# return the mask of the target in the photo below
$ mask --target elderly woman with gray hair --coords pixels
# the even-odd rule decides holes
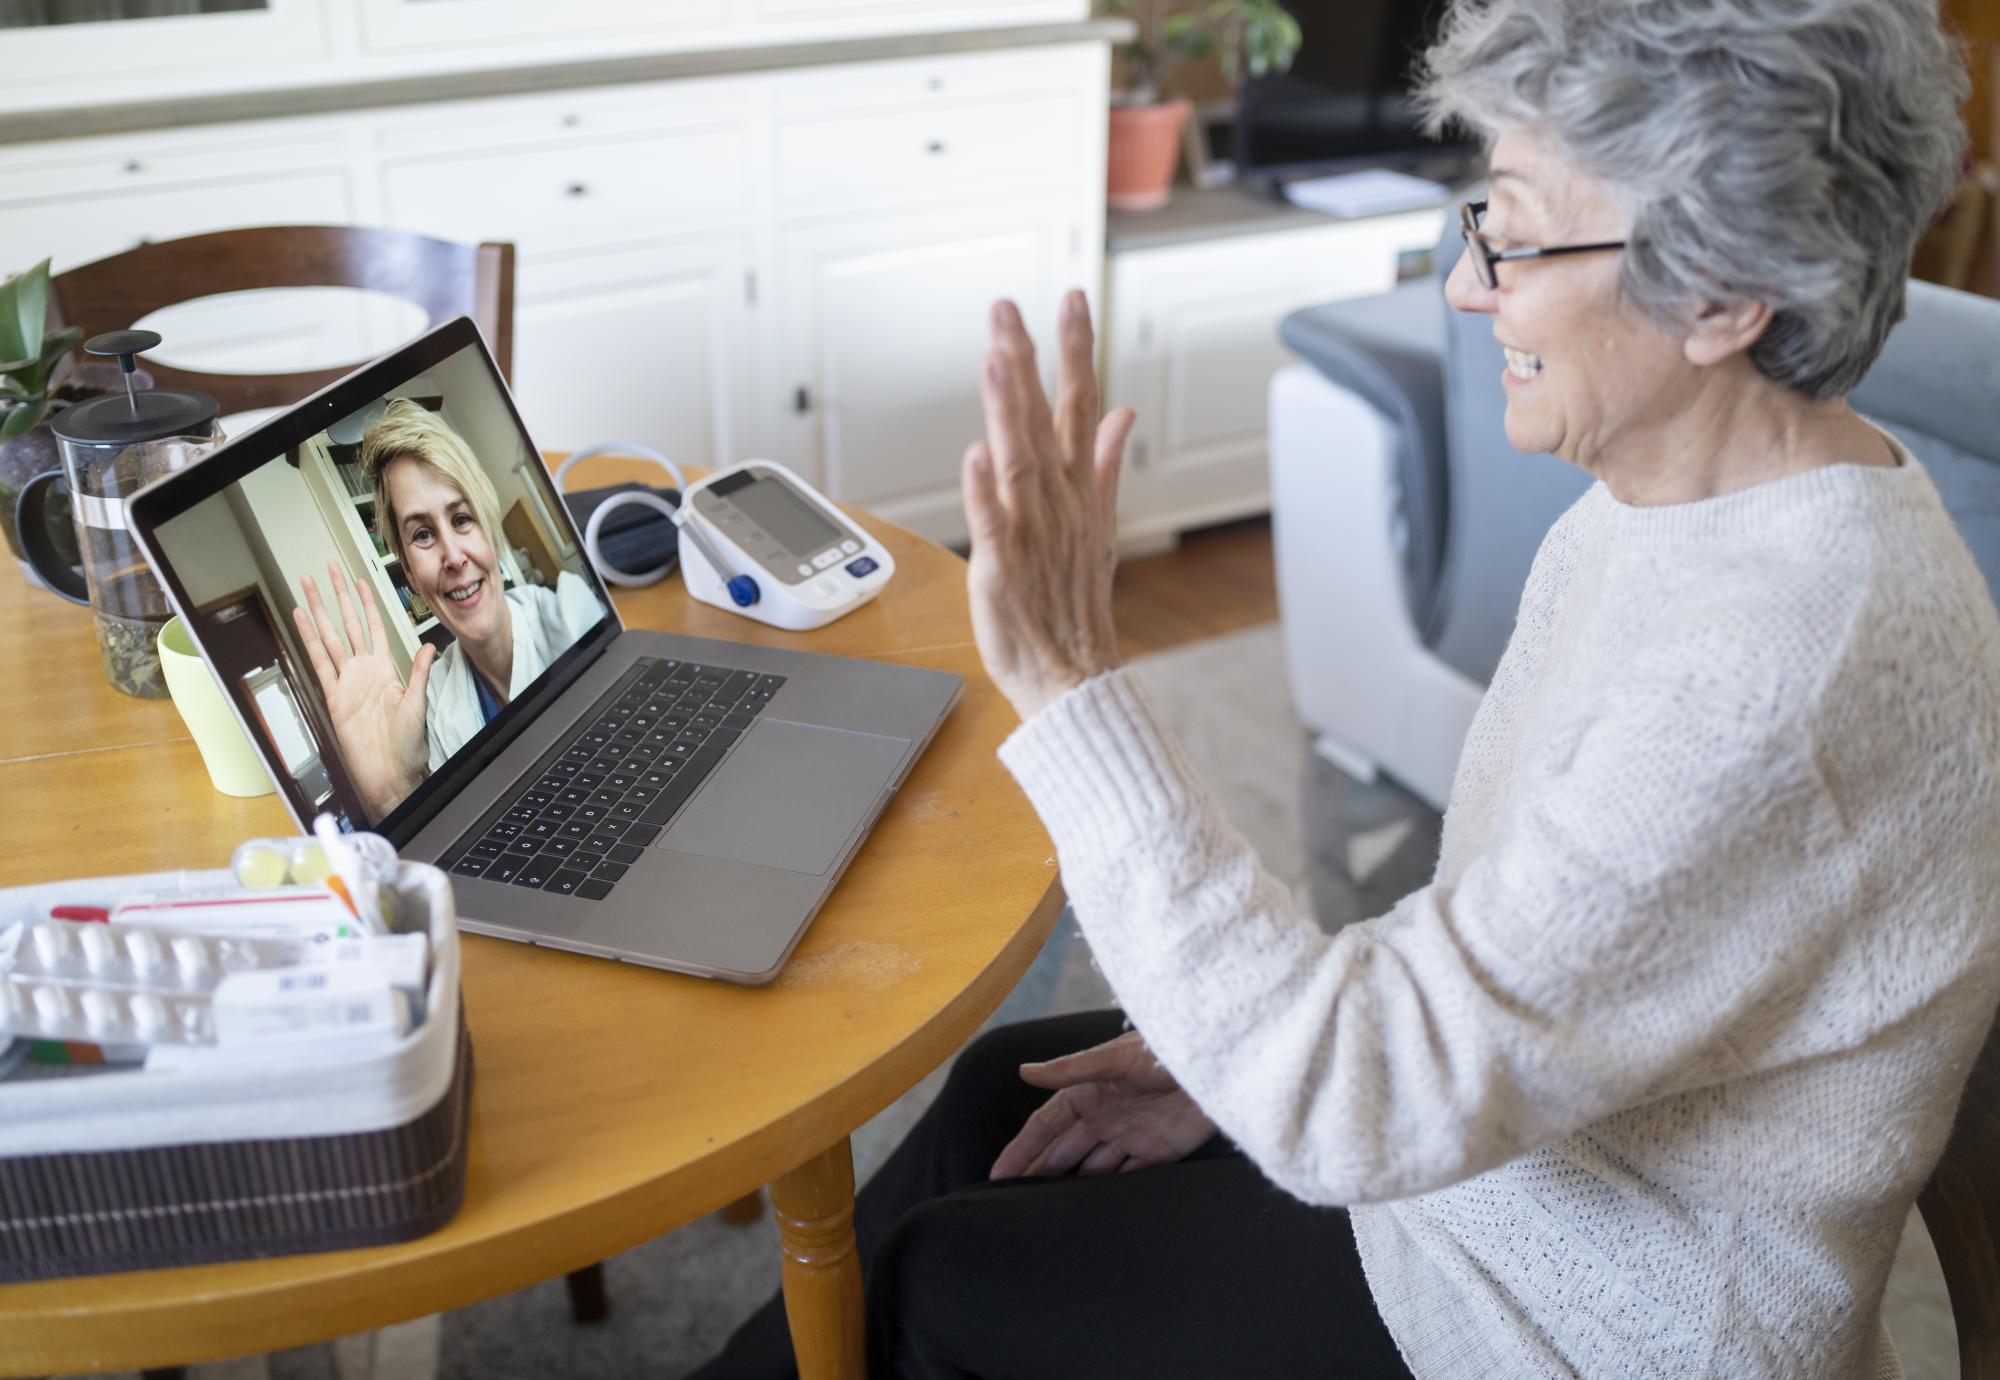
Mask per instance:
[[[860,1198],[877,1376],[1855,1377],[1872,1373],[1882,1292],[1901,1224],[1944,1143],[1961,1086],[1999,1000],[2000,621],[1929,479],[1910,453],[1844,404],[1901,315],[1912,246],[1959,172],[1961,74],[1930,0],[1491,0],[1458,5],[1426,62],[1429,108],[1488,137],[1491,196],[1463,211],[1467,250],[1447,284],[1452,305],[1493,319],[1512,443],[1574,462],[1599,480],[1546,536],[1510,644],[1463,748],[1433,882],[1379,918],[1328,937],[1299,912],[1220,814],[1117,659],[1109,606],[1115,484],[1129,413],[1098,421],[1090,326],[1080,295],[1062,315],[1062,389],[1052,409],[1015,309],[997,306],[985,386],[989,438],[965,457],[972,612],[986,666],[1026,721],[1002,752],[1054,836],[1077,917],[1133,1028],[1113,1013],[1012,1027],[973,1046],[932,1111]],[[783,1369],[782,1336],[765,1318],[745,1327],[719,1370]]]

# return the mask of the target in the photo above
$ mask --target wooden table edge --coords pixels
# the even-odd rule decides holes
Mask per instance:
[[[40,1316],[36,1340],[19,1350],[0,1332],[0,1376],[33,1376],[196,1364],[308,1345],[464,1306],[552,1279],[685,1226],[825,1153],[943,1062],[922,1052],[942,1042],[954,1053],[998,1007],[1038,955],[1067,901],[1055,872],[1035,908],[974,980],[879,1059],[797,1109],[700,1159],[564,1215],[528,1224],[447,1256],[425,1248],[436,1236],[351,1252],[352,1271],[230,1291],[223,1297],[150,1301],[114,1312],[84,1307]],[[694,1211],[668,1209],[661,1200],[685,1196],[667,1191],[691,1180],[702,1185]],[[834,1109],[857,1082],[871,1083],[858,1118]],[[166,1355],[156,1341],[169,1333],[184,1342]],[[373,1259],[384,1251],[401,1255],[386,1264]]]

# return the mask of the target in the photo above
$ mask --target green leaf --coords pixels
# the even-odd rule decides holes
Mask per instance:
[[[0,362],[0,375],[13,376],[20,375],[33,368],[39,363],[39,358],[34,356]]]
[[[0,356],[9,359],[40,359],[46,322],[50,260],[45,259],[37,265],[0,285]]]
[[[32,429],[52,410],[49,403],[42,401],[16,407],[0,415],[0,442],[10,441]]]
[[[46,340],[36,366],[24,381],[31,392],[44,392],[64,359],[83,337],[80,328],[71,327],[57,332]]]

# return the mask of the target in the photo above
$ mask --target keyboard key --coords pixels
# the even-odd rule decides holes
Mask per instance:
[[[616,881],[622,878],[628,869],[627,865],[606,860],[598,863],[591,875],[608,881]]]
[[[740,731],[729,728],[718,728],[710,734],[708,740],[709,744],[720,748],[725,748],[734,743],[740,736]]]
[[[507,852],[512,855],[530,857],[540,852],[541,840],[531,837],[521,837],[514,840],[508,845]]]
[[[582,899],[601,900],[610,894],[612,887],[611,882],[592,879],[586,879],[577,886],[574,894]]]
[[[556,860],[539,857],[525,860],[520,870],[513,880],[514,885],[539,889],[545,886],[556,871],[555,864]]]
[[[564,895],[573,894],[579,885],[588,880],[588,874],[579,871],[563,870],[555,873],[547,882],[544,889]]]
[[[553,777],[567,779],[574,776],[580,768],[578,763],[567,761],[558,761],[549,767],[549,774]]]
[[[723,716],[722,727],[740,730],[750,727],[754,720],[753,715],[740,709],[736,709]]]
[[[597,826],[588,822],[576,820],[571,820],[563,825],[560,836],[568,839],[577,840],[587,839]]]
[[[595,804],[583,804],[576,810],[575,819],[586,822],[594,822],[604,817],[605,812],[603,807]]]
[[[659,788],[654,786],[638,785],[630,789],[622,803],[636,804],[642,806],[651,802],[657,795]]]
[[[587,803],[591,787],[576,785],[567,786],[559,795],[558,800],[562,803],[573,806],[579,806]]]
[[[497,883],[511,883],[516,879],[524,861],[510,855],[493,861],[486,870],[485,879]]]
[[[659,766],[640,775],[638,783],[638,789],[656,790],[664,786],[671,777],[678,764],[663,762]]]
[[[552,799],[559,797],[560,793],[568,784],[568,776],[545,776],[538,786],[538,791],[548,794]]]
[[[757,677],[756,689],[773,693],[785,684],[787,679],[784,675],[767,674]]]
[[[544,844],[543,853],[560,858],[567,857],[573,852],[578,841],[572,838],[557,837],[549,840]]]
[[[503,822],[494,824],[484,837],[490,840],[506,841],[511,840],[519,834],[521,827],[518,823]]]
[[[627,843],[620,843],[611,848],[607,855],[611,861],[627,865],[638,862],[644,855],[643,846]]]
[[[624,772],[617,772],[607,776],[604,789],[622,792],[637,784],[636,777],[632,774]]]
[[[733,673],[725,683],[718,697],[733,702],[750,690],[757,684],[759,678],[754,673],[739,671]]]
[[[574,806],[560,802],[545,804],[542,810],[541,817],[555,820],[560,822],[568,819],[573,812]]]
[[[689,726],[690,732],[697,730],[708,732],[721,726],[723,716],[722,712],[713,710],[705,710],[691,718]]]
[[[545,819],[538,819],[524,827],[522,837],[545,840],[555,837],[559,832],[561,825],[560,821]]]
[[[583,865],[584,861],[600,858],[606,854],[610,847],[616,846],[618,840],[605,835],[600,834],[578,841],[572,856],[578,860],[578,865]]]
[[[451,867],[452,874],[470,877],[480,877],[486,869],[489,859],[475,856],[469,856],[460,860]]]
[[[587,793],[595,790],[602,785],[604,777],[608,772],[592,771],[578,776],[573,782],[573,787],[578,790]]]
[[[531,805],[538,809],[546,807],[554,801],[555,791],[538,789],[522,796],[519,803],[525,805]]]
[[[534,806],[516,806],[508,811],[504,817],[507,821],[526,824],[534,820],[538,812]]]
[[[647,807],[642,817],[643,822],[663,826],[670,822],[675,812],[693,795],[707,775],[724,756],[723,750],[715,747],[701,747],[692,754],[683,768]]]
[[[639,818],[647,801],[627,800],[611,807],[608,818],[636,822]]]
[[[615,806],[622,798],[623,792],[606,788],[593,792],[590,803],[609,809]]]
[[[627,841],[643,845],[652,843],[660,832],[660,826],[644,823],[635,823],[626,828],[624,837]]]
[[[505,842],[488,839],[483,839],[471,848],[471,856],[488,860],[503,855],[506,847]]]

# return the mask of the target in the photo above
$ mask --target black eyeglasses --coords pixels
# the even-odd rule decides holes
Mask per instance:
[[[1621,250],[1627,247],[1627,241],[1593,243],[1563,246],[1496,251],[1488,243],[1479,228],[1487,209],[1486,201],[1461,203],[1461,232],[1470,252],[1477,275],[1483,286],[1490,290],[1498,288],[1496,265],[1502,262],[1584,253]]]

